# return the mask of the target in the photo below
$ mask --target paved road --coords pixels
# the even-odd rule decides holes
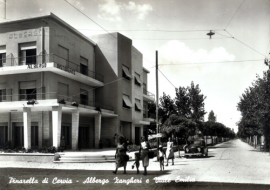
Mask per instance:
[[[238,140],[234,140],[220,144],[209,149],[209,156],[206,158],[178,158],[178,153],[174,153],[176,157],[174,166],[165,167],[165,171],[159,171],[159,163],[155,162],[154,158],[150,164],[148,175],[137,174],[131,168],[132,163],[128,162],[128,174],[124,175],[121,169],[117,175],[111,174],[114,167],[114,163],[107,163],[91,164],[93,163],[79,164],[66,163],[60,164],[44,163],[42,164],[17,162],[19,163],[9,162],[1,162],[0,171],[0,189],[69,189],[124,189],[122,188],[135,189],[141,188],[146,189],[175,189],[181,187],[181,189],[270,189],[270,158],[269,153],[263,153],[256,150],[252,147]],[[19,180],[24,179],[29,180],[30,184],[17,184],[13,183],[15,179]],[[48,177],[48,183],[41,182]],[[61,179],[63,183],[65,181],[70,183],[61,184]],[[183,180],[189,181],[184,184]],[[37,180],[37,184],[32,183]]]

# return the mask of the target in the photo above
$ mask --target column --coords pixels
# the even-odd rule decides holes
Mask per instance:
[[[62,107],[60,106],[52,106],[52,120],[53,136],[53,146],[57,148],[60,147],[60,143],[61,127],[62,111]]]
[[[23,115],[24,131],[24,148],[27,149],[31,149],[31,108],[25,107],[23,109]]]
[[[78,144],[79,128],[79,111],[77,108],[76,110],[72,110],[72,150],[77,150],[78,148]]]
[[[96,116],[95,114],[95,148],[99,148],[99,144],[101,131],[101,114],[97,114]]]

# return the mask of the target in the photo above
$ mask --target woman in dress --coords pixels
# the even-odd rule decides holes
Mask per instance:
[[[147,168],[149,164],[149,158],[148,154],[149,152],[150,146],[148,142],[149,141],[146,141],[145,137],[142,137],[141,140],[140,148],[139,152],[141,156],[142,162],[142,164],[144,168],[144,175],[147,175]]]
[[[127,157],[128,155],[126,154],[127,148],[127,146],[125,142],[124,143],[124,139],[121,135],[119,138],[119,142],[116,149],[115,160],[116,158],[116,167],[114,172],[113,170],[114,175],[115,173],[116,175],[118,168],[123,167],[124,167],[124,174],[126,174],[126,170],[127,160],[128,162]]]
[[[168,166],[168,163],[169,159],[172,159],[172,165],[174,165],[174,156],[173,145],[173,141],[172,143],[170,136],[167,143],[166,157],[167,159],[167,165],[165,166]]]

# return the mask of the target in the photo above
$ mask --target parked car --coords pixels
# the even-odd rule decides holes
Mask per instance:
[[[183,148],[185,153],[185,157],[194,156],[203,156],[207,157],[208,155],[208,150],[207,145],[203,139],[197,139],[195,140],[194,141],[194,142],[188,145],[185,145]]]

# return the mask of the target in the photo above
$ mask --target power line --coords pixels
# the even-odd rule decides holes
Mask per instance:
[[[187,63],[173,64],[174,63],[170,64],[161,64],[158,66],[165,66],[170,65],[168,66],[172,65],[179,66],[190,64],[206,64],[221,63],[226,63],[241,62],[251,62],[262,61],[265,59],[259,59],[257,60],[244,60],[234,61],[230,61],[214,62],[195,62],[191,63],[193,62]],[[152,68],[155,67],[154,65]]]
[[[243,1],[240,6],[239,6],[237,10],[234,14],[232,18],[230,20],[225,29],[227,29],[227,28],[233,19],[236,14],[239,10],[245,1],[246,0],[243,0]]]
[[[225,29],[223,30],[226,31],[232,38],[241,43],[252,50],[265,57],[265,55],[256,50],[243,42],[238,39],[237,39],[233,36]]]
[[[178,39],[150,39],[136,38],[131,38],[134,40],[150,40],[148,41],[155,40],[162,41],[165,40],[163,41],[170,40],[209,40],[209,38],[192,38]],[[231,38],[229,37],[224,37],[222,38],[215,38],[212,40],[217,39],[222,39]]]
[[[106,30],[109,31],[119,31],[134,32],[170,32],[174,33],[174,32],[178,33],[179,32],[197,32],[206,31],[210,31],[208,30],[129,30],[125,29],[127,30]],[[77,29],[80,30],[95,31],[102,31],[104,30],[100,30],[84,29]],[[215,31],[220,31],[224,29],[222,29],[215,29]]]
[[[169,82],[174,88],[176,88],[172,83],[160,70],[159,68],[158,70]]]
[[[75,9],[85,16],[97,25],[112,36],[117,39],[116,37],[104,28],[92,19],[84,13],[70,3],[66,0],[64,1],[66,2],[70,5]]]

